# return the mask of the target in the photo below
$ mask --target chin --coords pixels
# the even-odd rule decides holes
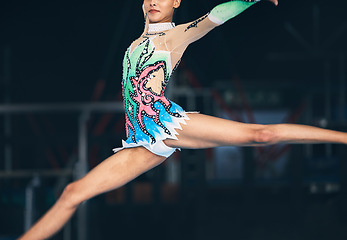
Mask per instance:
[[[165,20],[166,19],[159,16],[155,17],[149,17],[149,23],[156,23],[169,22]]]
[[[162,22],[160,21],[162,20],[157,20],[155,19],[151,20],[150,18],[149,23],[153,24],[158,23]]]

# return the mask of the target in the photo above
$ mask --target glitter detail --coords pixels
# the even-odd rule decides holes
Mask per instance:
[[[148,32],[160,32],[169,30],[175,27],[175,23],[173,22],[167,22],[163,23],[159,23],[149,24],[148,26],[149,28],[148,27]]]
[[[164,95],[164,91],[174,69],[169,69],[172,67],[168,63],[171,55],[168,52],[156,51],[151,38],[144,36],[144,40],[130,53],[130,47],[128,48],[123,61],[123,72],[122,91],[126,113],[126,129],[127,139],[125,142],[128,144],[133,144],[146,143],[151,145],[156,144],[159,136],[163,139],[167,138],[176,139],[177,131],[174,129],[181,128],[180,124],[183,124],[187,117],[184,111],[181,107],[167,99]]]
[[[204,16],[198,19],[188,26],[185,30],[185,32],[189,30],[189,29],[195,27],[193,28],[197,28],[199,23],[204,20],[204,19],[208,17],[209,13]]]

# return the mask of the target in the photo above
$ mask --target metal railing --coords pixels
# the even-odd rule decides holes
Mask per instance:
[[[9,115],[28,113],[46,113],[59,112],[64,113],[75,112],[79,112],[78,131],[78,159],[75,168],[70,167],[63,170],[12,170],[12,168],[0,172],[0,178],[32,178],[26,189],[26,197],[24,223],[25,231],[33,224],[33,208],[34,188],[40,186],[40,178],[55,177],[68,177],[72,176],[75,180],[82,178],[88,171],[88,145],[88,129],[87,123],[91,113],[94,112],[124,112],[123,103],[121,102],[100,102],[98,103],[71,103],[49,104],[6,104],[0,105],[0,115],[11,116]],[[88,224],[86,219],[87,213],[87,205],[86,202],[80,206],[77,212],[77,219],[78,223],[77,228],[79,240],[86,240],[87,228]],[[70,239],[71,233],[70,234],[71,228],[68,224],[64,231],[64,239]],[[6,159],[7,164],[11,165],[12,158]],[[5,155],[5,157],[10,157],[10,155]]]
[[[71,163],[62,170],[39,169],[25,170],[15,170],[11,168],[0,171],[0,179],[13,179],[26,178],[31,179],[26,188],[26,199],[24,215],[24,230],[27,230],[33,223],[34,207],[34,189],[39,187],[42,178],[58,178],[59,182],[65,183],[59,185],[66,185],[66,180],[71,177],[75,180],[82,178],[88,171],[88,121],[92,113],[104,113],[109,112],[120,113],[124,112],[123,102],[115,101],[114,102],[80,103],[74,103],[22,104],[0,104],[0,115],[10,116],[28,113],[57,113],[61,114],[74,113],[79,113],[78,118],[78,129],[77,133],[78,149],[77,159],[76,163]],[[211,97],[209,90],[201,89],[197,91],[193,91],[189,88],[175,88],[175,91],[170,91],[171,86],[168,89],[168,95],[173,95],[177,98],[182,98],[186,99],[187,110],[195,110],[197,104],[196,99],[197,96],[202,97],[205,105],[207,105]],[[87,202],[85,202],[78,208],[77,215],[77,235],[79,240],[86,240],[87,228],[88,224],[87,219]],[[64,228],[64,239],[67,240],[71,238],[71,227],[68,223]],[[6,161],[12,167],[12,160],[9,154]]]

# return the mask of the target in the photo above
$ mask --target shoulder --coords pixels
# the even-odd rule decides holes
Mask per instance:
[[[198,33],[202,31],[210,30],[218,26],[220,24],[216,24],[213,20],[212,22],[210,18],[210,13],[207,13],[199,18],[190,22],[189,22],[175,26],[176,27],[170,30],[173,33],[185,33],[194,32]]]

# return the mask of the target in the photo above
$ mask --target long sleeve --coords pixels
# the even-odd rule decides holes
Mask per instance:
[[[213,8],[210,12],[198,19],[189,23],[178,25],[168,36],[170,40],[168,41],[170,50],[177,54],[183,53],[187,46],[191,43],[201,38],[214,28],[222,24],[238,15],[256,3],[261,0],[246,1],[248,0],[233,0],[231,1],[220,4]]]
[[[217,5],[218,6],[214,7],[208,16],[211,21],[219,25],[220,25],[233,18],[257,2],[261,1],[259,0],[255,0],[257,1],[231,1]]]

